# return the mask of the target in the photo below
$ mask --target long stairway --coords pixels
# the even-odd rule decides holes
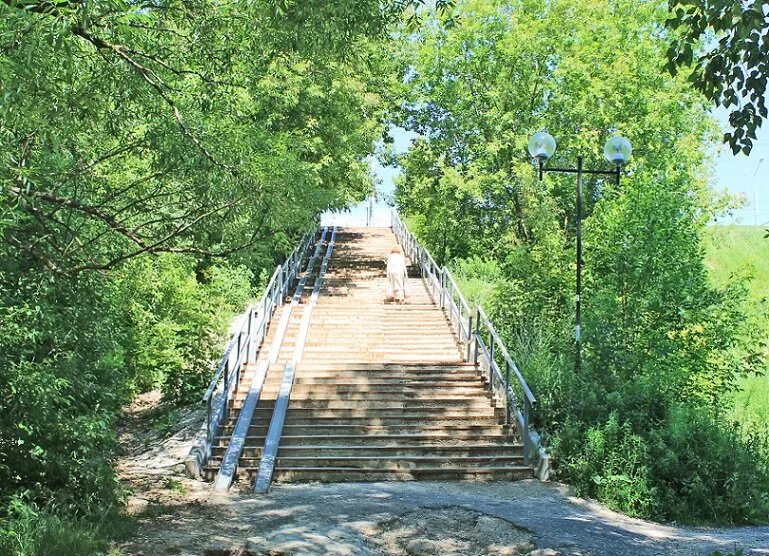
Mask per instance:
[[[385,303],[385,262],[397,239],[389,228],[349,228],[340,230],[318,303],[311,318],[307,343],[295,377],[273,477],[278,482],[442,479],[465,480],[508,480],[533,477],[533,468],[523,465],[523,447],[502,423],[503,409],[497,408],[477,368],[462,361],[460,347],[442,310],[432,300],[416,266],[410,268],[407,304]],[[300,310],[291,316],[277,361],[270,366],[239,463],[239,475],[252,478],[259,464],[272,411],[286,362],[293,356],[294,338],[299,334]],[[245,395],[238,393],[217,438],[206,475],[214,476]],[[261,352],[268,352],[278,327],[276,317]],[[258,361],[245,369],[241,391],[245,391]]]

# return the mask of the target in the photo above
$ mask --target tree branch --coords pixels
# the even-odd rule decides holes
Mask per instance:
[[[18,0],[1,0],[8,6],[15,9],[26,12],[49,15],[61,15],[62,9],[68,9],[75,10],[82,5],[82,3],[68,0],[45,0],[37,2],[34,1],[26,2]]]
[[[239,172],[234,168],[216,159],[192,132],[187,125],[176,104],[166,91],[168,87],[153,71],[137,61],[129,55],[130,49],[122,45],[114,44],[93,35],[81,27],[75,27],[72,31],[75,35],[80,37],[99,49],[111,51],[135,69],[140,76],[163,100],[171,109],[175,119],[182,132],[212,164],[225,170],[234,176],[238,176]]]
[[[132,233],[128,228],[123,225],[112,215],[96,207],[90,206],[73,199],[62,198],[52,193],[35,191],[31,191],[27,192],[17,187],[11,187],[8,191],[18,197],[22,197],[26,196],[40,199],[44,201],[69,208],[96,218],[107,224],[110,228],[131,240],[141,246],[147,245],[142,238]]]

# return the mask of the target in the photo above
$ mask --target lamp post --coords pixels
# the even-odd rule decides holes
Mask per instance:
[[[576,230],[577,249],[576,258],[576,294],[575,345],[576,349],[575,370],[579,370],[581,362],[581,296],[582,252],[582,187],[584,174],[610,176],[614,177],[619,186],[622,166],[627,163],[632,152],[631,143],[626,138],[619,136],[609,138],[604,147],[604,157],[616,167],[612,170],[587,170],[583,168],[583,157],[578,155],[576,168],[545,168],[545,162],[552,157],[556,149],[556,141],[551,135],[545,132],[539,132],[532,136],[528,144],[528,151],[538,165],[538,171],[540,182],[543,178],[544,172],[573,173],[577,174],[577,192],[576,207],[577,211]]]
[[[758,192],[756,184],[756,177],[759,169],[764,160],[762,156],[758,162],[755,169],[752,182],[753,188],[753,196],[754,216],[755,226],[759,226],[759,220],[758,197]]]

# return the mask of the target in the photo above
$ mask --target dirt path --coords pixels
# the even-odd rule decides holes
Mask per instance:
[[[769,555],[769,527],[718,529],[673,527],[632,519],[608,510],[599,504],[570,496],[568,488],[555,483],[545,484],[533,480],[513,483],[446,483],[434,482],[400,483],[276,485],[267,496],[253,496],[247,490],[225,495],[214,494],[207,484],[184,478],[182,465],[191,437],[200,422],[197,410],[176,415],[180,423],[165,439],[157,437],[168,430],[140,433],[150,423],[140,407],[126,425],[123,436],[126,453],[119,466],[121,477],[133,492],[128,509],[139,516],[140,526],[136,536],[121,546],[124,554],[149,556],[174,554],[216,556],[271,554],[390,555],[439,555],[528,554],[533,556],[556,555],[708,555],[715,551],[729,553],[740,547],[745,555]]]

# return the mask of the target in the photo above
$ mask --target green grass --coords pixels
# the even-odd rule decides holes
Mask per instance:
[[[705,243],[706,251],[706,264],[714,284],[724,285],[738,276],[746,275],[751,277],[749,284],[750,298],[749,310],[759,325],[765,332],[765,338],[769,338],[769,268],[769,239],[764,238],[766,231],[762,228],[743,226],[714,226],[709,228]],[[766,375],[746,377],[740,384],[741,388],[734,396],[734,417],[748,430],[758,427],[769,429],[769,371]]]
[[[121,556],[121,551],[113,546],[113,541],[127,538],[135,532],[135,519],[115,511],[107,511],[95,521],[72,517],[60,516],[24,503],[16,497],[0,517],[0,554],[10,556]]]
[[[769,298],[769,239],[764,238],[766,231],[762,228],[743,226],[713,226],[708,229],[708,234],[705,241],[706,251],[706,264],[714,283],[722,285],[728,282],[732,275],[748,272],[753,277],[751,281],[751,296],[757,305]]]

